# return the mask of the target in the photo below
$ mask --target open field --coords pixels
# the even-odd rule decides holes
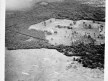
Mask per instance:
[[[10,50],[6,50],[6,66],[5,70],[6,72],[6,76],[5,81],[103,81],[103,77],[104,75],[103,70],[95,69],[93,69],[82,67],[83,66],[72,59],[76,57],[67,57],[61,53],[60,53],[54,49],[47,49],[41,48],[43,49],[30,49],[14,50],[8,51]]]

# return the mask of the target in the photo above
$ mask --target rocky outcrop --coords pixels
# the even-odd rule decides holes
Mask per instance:
[[[79,20],[75,21],[64,19],[58,19],[52,18],[50,19],[37,24],[31,25],[28,30],[34,30],[43,31],[45,34],[45,38],[48,42],[49,43],[52,45],[56,46],[58,45],[71,46],[73,44],[77,42],[92,43],[92,42],[98,44],[102,44],[104,43],[105,33],[105,23],[103,22],[88,20]]]
[[[46,2],[41,2],[40,5],[48,5],[48,3]]]

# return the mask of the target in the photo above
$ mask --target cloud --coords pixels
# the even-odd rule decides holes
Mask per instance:
[[[63,1],[61,0],[6,0],[6,10],[22,10],[30,8],[34,5],[35,5],[35,3],[42,1],[52,2],[59,1]]]
[[[34,1],[32,0],[6,0],[6,10],[19,10],[29,8],[33,6],[34,5]]]

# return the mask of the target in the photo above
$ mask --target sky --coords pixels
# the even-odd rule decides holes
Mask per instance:
[[[62,0],[6,0],[6,10],[19,10],[28,9],[32,7],[34,5],[36,5],[34,4],[40,1],[54,2],[57,1],[64,1]]]

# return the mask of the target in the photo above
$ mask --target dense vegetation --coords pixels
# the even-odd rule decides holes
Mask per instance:
[[[75,46],[65,47],[60,47],[59,46],[58,51],[63,53],[67,56],[77,56],[81,57],[73,60],[76,61],[77,61],[83,65],[83,67],[86,67],[94,69],[95,68],[99,68],[100,69],[104,68],[104,56],[105,44],[98,45],[90,44],[86,44],[86,45],[82,43],[80,44]]]

